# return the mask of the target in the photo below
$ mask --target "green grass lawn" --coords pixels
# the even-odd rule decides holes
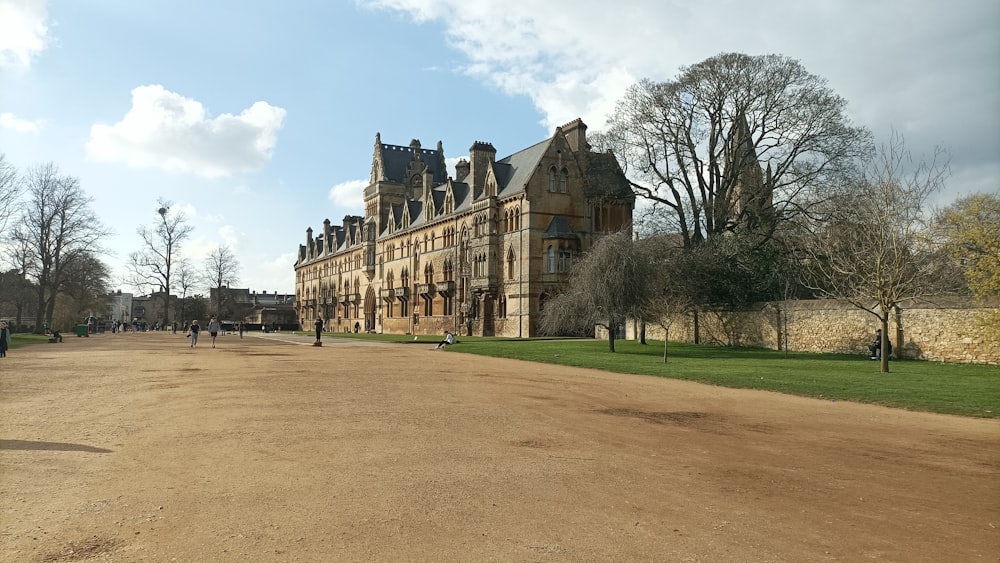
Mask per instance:
[[[450,348],[448,352],[459,352],[611,371],[688,380],[728,387],[766,390],[816,398],[870,403],[906,409],[976,417],[993,418],[1000,416],[1000,366],[912,361],[891,361],[889,374],[880,374],[879,363],[861,355],[788,353],[752,348],[733,348],[675,343],[670,343],[668,363],[663,362],[663,341],[651,341],[646,346],[634,341],[616,341],[616,353],[609,353],[607,341],[585,339],[573,340],[515,339],[460,337],[459,344]],[[337,335],[337,337],[368,338],[413,344],[413,336],[389,335],[351,335]],[[435,336],[419,336],[417,344],[433,344],[441,339]]]

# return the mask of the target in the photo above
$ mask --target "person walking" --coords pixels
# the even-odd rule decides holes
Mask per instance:
[[[212,348],[216,348],[216,339],[220,331],[220,322],[213,317],[211,317],[208,326],[208,330],[210,334],[212,341]]]
[[[0,357],[6,357],[6,353],[10,346],[11,336],[11,330],[6,321],[0,322]]]
[[[242,340],[243,339],[244,327],[244,323],[240,322],[238,325],[239,338]]]
[[[190,325],[188,335],[191,340],[191,344],[189,345],[193,348],[196,347],[199,333],[200,331],[200,326],[197,320],[193,320]]]
[[[324,324],[322,318],[317,317],[314,324],[316,339],[315,345],[320,345],[321,340],[321,336],[323,329]]]

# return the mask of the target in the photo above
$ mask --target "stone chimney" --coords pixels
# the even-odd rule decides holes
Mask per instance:
[[[474,197],[478,197],[483,191],[485,187],[485,180],[487,172],[495,161],[496,150],[491,143],[476,141],[470,148],[470,180],[466,181],[471,185],[473,191]]]
[[[470,164],[467,160],[463,158],[456,164],[456,175],[455,182],[464,182],[469,175],[470,171]]]
[[[585,152],[589,151],[590,147],[586,139],[586,135],[587,125],[579,118],[578,118],[560,127],[566,137],[571,149],[575,153]]]
[[[307,234],[306,249],[307,247],[307,258],[313,258],[314,249],[313,236],[313,231],[311,227],[309,227],[306,232]]]
[[[328,218],[323,221],[323,237],[324,251],[328,252],[332,250],[331,233],[331,223]]]

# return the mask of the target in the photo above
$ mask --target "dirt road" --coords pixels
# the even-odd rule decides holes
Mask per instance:
[[[183,335],[152,333],[66,338],[66,342],[13,350],[0,361],[0,561],[755,561],[997,561],[1000,554],[1000,422],[920,413],[657,379],[432,351],[424,344],[367,344],[326,338],[323,348],[308,346],[308,339],[225,336],[213,350],[206,337],[192,350]]]

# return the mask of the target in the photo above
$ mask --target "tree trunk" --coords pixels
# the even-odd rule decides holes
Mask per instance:
[[[43,284],[39,283],[37,290],[37,307],[36,311],[34,333],[37,334],[43,334],[44,330],[44,315],[46,310],[45,287]]]
[[[884,312],[880,317],[882,331],[880,361],[880,373],[889,373],[889,344],[890,340],[888,330],[888,312]]]
[[[694,344],[700,344],[700,335],[699,316],[698,311],[693,311],[693,328]]]
[[[609,323],[608,330],[609,351],[613,353],[615,352],[615,331],[613,323]]]
[[[645,320],[641,320],[639,328],[639,341],[641,345],[647,345],[646,338],[646,324]]]
[[[668,358],[668,346],[669,332],[669,328],[665,328],[664,335],[664,339],[663,362],[667,364]]]

